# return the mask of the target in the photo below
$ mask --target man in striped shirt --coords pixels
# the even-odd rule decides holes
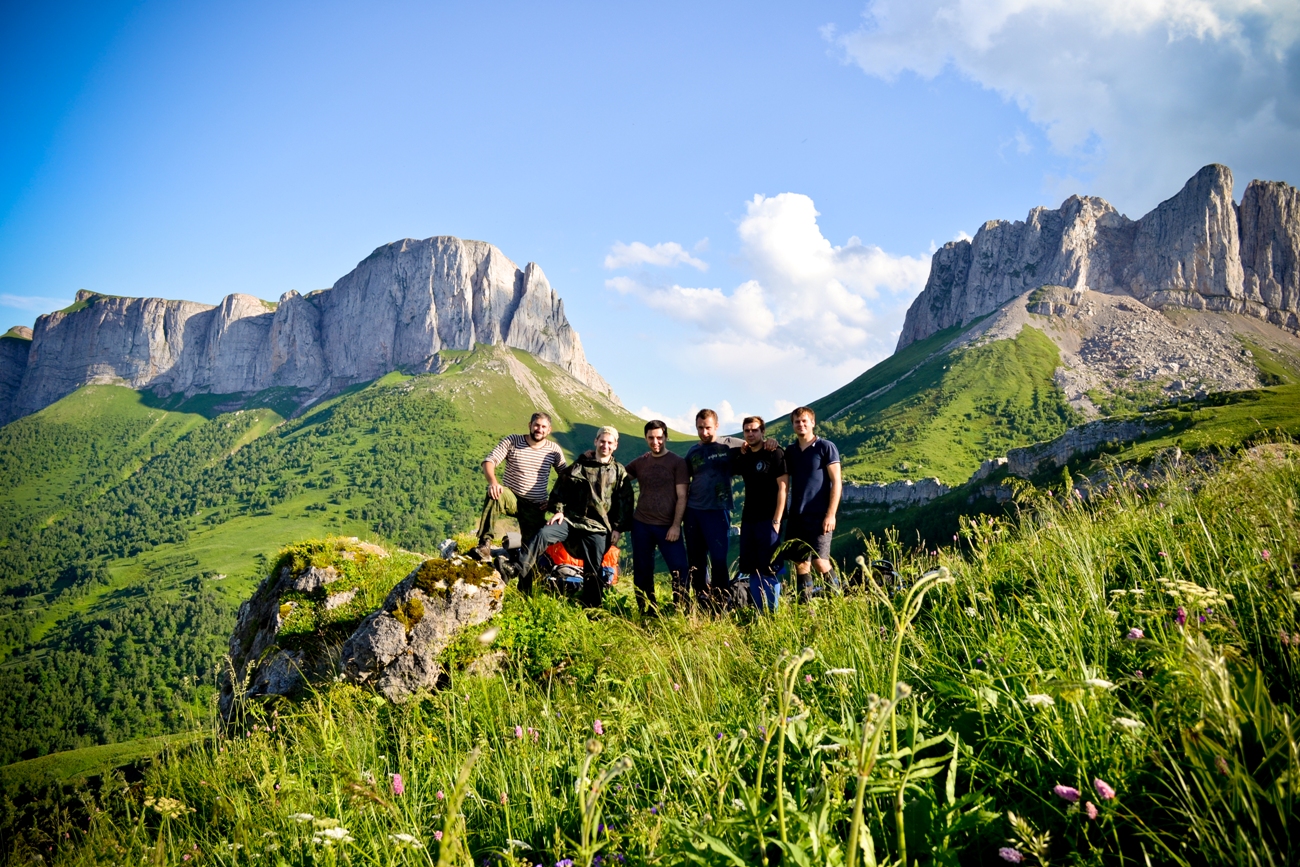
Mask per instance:
[[[488,486],[478,531],[478,546],[474,552],[482,561],[490,560],[490,544],[496,520],[502,516],[516,517],[520,527],[522,543],[526,546],[546,523],[545,515],[548,497],[548,484],[552,467],[558,472],[566,468],[566,462],[559,445],[547,438],[551,430],[551,418],[544,412],[535,412],[530,419],[529,433],[525,435],[510,435],[502,439],[481,464]],[[504,460],[506,464],[504,486],[497,480],[496,469]]]

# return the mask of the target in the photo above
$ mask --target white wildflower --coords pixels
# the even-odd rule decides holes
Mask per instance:
[[[737,810],[743,810],[745,806],[743,801],[739,798],[735,798],[732,802],[733,807]]]
[[[1026,701],[1030,706],[1038,708],[1054,706],[1055,702],[1052,696],[1045,694],[1030,694],[1026,696]]]
[[[289,819],[299,823],[305,823],[313,821],[314,817],[311,813],[294,813],[289,816]]]
[[[1084,683],[1087,687],[1098,689],[1110,689],[1114,687],[1113,683],[1104,679],[1098,678],[1090,678],[1084,681]]]
[[[843,748],[843,744],[823,744],[816,747],[817,751],[832,752],[838,751]]]
[[[964,610],[967,615],[973,618],[978,619],[980,615],[976,608],[972,607],[966,607]]]
[[[844,676],[856,674],[856,669],[852,668],[835,668],[827,670],[826,674]]]
[[[314,835],[318,842],[322,842],[329,845],[335,842],[352,842],[353,838],[350,836],[350,832],[344,827],[340,826],[318,829]]]
[[[1113,720],[1113,725],[1130,732],[1135,732],[1139,731],[1145,727],[1145,723],[1131,718],[1123,717],[1118,717]]]
[[[405,846],[416,849],[423,848],[422,844],[415,836],[405,833],[397,833],[388,835],[389,840],[400,846]]]

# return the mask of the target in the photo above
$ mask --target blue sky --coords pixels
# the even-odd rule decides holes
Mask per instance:
[[[93,3],[41,8],[9,4],[0,27],[0,328],[66,304],[77,289],[215,301],[235,290],[266,298],[329,286],[378,245],[400,238],[448,234],[491,241],[519,264],[537,261],[560,293],[592,361],[631,408],[681,418],[700,405],[768,415],[836,388],[891,351],[903,312],[923,283],[932,246],[1077,192],[1101,195],[1134,218],[1173,193],[1202,164],[1218,161],[1233,167],[1240,191],[1253,176],[1300,183],[1300,4],[1243,0],[1098,0],[1084,9],[1056,0],[913,2],[570,4]]]

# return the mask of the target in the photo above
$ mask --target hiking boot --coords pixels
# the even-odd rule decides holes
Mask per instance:
[[[491,549],[486,542],[480,544],[469,552],[470,558],[483,562],[491,563],[492,559]]]

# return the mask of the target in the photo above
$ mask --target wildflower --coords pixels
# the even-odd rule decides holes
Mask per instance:
[[[423,848],[422,844],[415,836],[405,833],[388,834],[388,840],[401,846],[409,846],[410,848],[417,849]]]
[[[804,677],[805,683],[811,684],[813,681],[813,676],[810,674],[805,674],[805,679]]]
[[[391,776],[391,784],[394,795],[400,796],[404,794],[404,782],[401,773],[393,773]]]
[[[341,826],[318,829],[314,834],[314,839],[318,842],[322,842],[329,845],[335,842],[350,842],[353,840],[348,829]]]
[[[998,851],[999,857],[1010,863],[1022,863],[1024,855],[1015,848],[1007,847],[1001,847]]]
[[[716,734],[716,740],[721,741],[723,738],[723,733],[719,732],[717,733]]]
[[[1223,776],[1228,776],[1230,772],[1226,759],[1222,756],[1217,756],[1215,760],[1215,767]]]
[[[767,734],[767,728],[763,725],[759,725],[757,729],[760,737],[766,738]]]
[[[1045,694],[1028,694],[1026,700],[1030,706],[1038,708],[1054,706],[1055,702],[1052,696]]]
[[[672,687],[673,691],[676,692],[680,691],[681,687],[679,683],[673,682]]]
[[[499,633],[499,627],[492,627],[481,633],[477,640],[484,645],[490,645],[496,638]]]
[[[979,614],[976,608],[967,606],[964,610],[967,615],[973,618],[978,618]]]
[[[1084,807],[1084,812],[1090,820],[1095,820],[1098,815],[1098,810],[1095,804],[1090,801],[1086,801]]]
[[[574,863],[573,859],[566,858],[556,862],[555,867],[573,867]]]
[[[1178,626],[1185,626],[1187,615],[1185,608],[1179,605],[1175,618],[1175,621]]]
[[[982,657],[977,657],[974,662],[976,666],[984,666],[984,661]]]
[[[852,668],[833,668],[835,669],[830,669],[825,673],[832,675],[842,676],[856,674],[856,669]]]
[[[744,802],[738,798],[734,798],[732,802],[733,807],[738,810],[744,809]]]
[[[290,819],[300,824],[310,822],[315,818],[311,813],[296,813],[289,816]]]
[[[537,743],[539,739],[540,733],[539,731],[530,727],[528,731],[531,736],[533,742]]]
[[[593,725],[593,730],[596,735],[600,736],[604,735],[604,731],[602,721],[599,719],[595,719]]]
[[[1114,799],[1116,793],[1113,787],[1099,778],[1094,778],[1093,785],[1100,799],[1105,800],[1109,800]]]
[[[440,801],[445,799],[445,795],[442,790],[438,790],[435,795],[436,799]]]
[[[1058,797],[1070,803],[1074,803],[1078,801],[1080,794],[1079,790],[1073,787],[1058,784],[1054,786],[1053,791]]]
[[[433,834],[434,840],[440,842],[443,838],[443,832],[440,830],[436,830]]]
[[[1280,630],[1280,640],[1283,646],[1290,646],[1291,642],[1289,637],[1285,630]]]
[[[504,807],[508,802],[508,796],[506,792],[502,791],[499,795],[500,802]]]
[[[1142,629],[1133,626],[1125,636],[1126,640],[1133,641],[1141,640],[1145,637]]]
[[[1135,732],[1139,731],[1145,727],[1145,723],[1132,718],[1122,717],[1116,717],[1111,724],[1130,732]]]
[[[1267,549],[1263,549],[1260,553],[1261,558],[1266,561],[1270,560],[1271,556],[1271,552]]]
[[[1110,689],[1114,687],[1113,683],[1107,680],[1099,678],[1089,678],[1084,681],[1085,685],[1092,688],[1103,689]]]
[[[1167,552],[1163,551],[1159,551],[1158,554],[1159,556],[1168,558],[1167,557],[1169,556]]]
[[[1139,669],[1134,671],[1133,677],[1140,680],[1145,678],[1143,671]]]
[[[514,728],[515,737],[518,739],[522,739],[524,736],[524,728],[520,725],[516,725]]]

